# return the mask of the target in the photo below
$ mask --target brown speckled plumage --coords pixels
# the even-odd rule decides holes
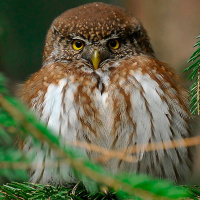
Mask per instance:
[[[155,58],[149,39],[141,23],[124,9],[101,3],[92,3],[75,8],[65,12],[55,19],[48,32],[44,49],[43,66],[39,71],[31,76],[29,80],[22,85],[20,93],[21,98],[49,128],[53,129],[56,134],[61,136],[66,145],[76,141],[94,144],[101,147],[113,150],[126,149],[131,146],[138,145],[145,145],[156,142],[162,142],[189,137],[189,112],[187,108],[187,94],[180,84],[178,76],[165,64]],[[131,163],[116,158],[108,159],[103,165],[113,173],[119,172],[142,173],[147,173],[157,177],[170,179],[176,182],[183,182],[191,172],[192,160],[190,149],[183,147],[176,149],[170,149],[147,152],[140,149],[134,154],[137,162]],[[31,150],[37,154],[36,161],[43,160],[42,165],[38,163],[38,169],[32,170],[31,181],[43,183],[62,183],[66,181],[74,181],[74,177],[67,165],[58,164],[57,168],[51,169],[45,168],[45,164],[51,157],[53,152],[45,156],[37,149],[31,149],[31,142],[28,138],[23,149],[26,151]],[[92,151],[82,149],[82,153],[93,159],[98,159],[99,155]],[[80,41],[76,49],[73,45],[75,41]],[[109,47],[110,41],[114,41],[114,48]],[[119,47],[116,42],[119,42]]]
[[[127,52],[129,54],[133,54],[135,51],[147,54],[153,55],[153,51],[149,42],[149,39],[141,23],[135,18],[134,18],[123,9],[121,8],[101,3],[93,3],[78,7],[65,12],[55,19],[47,34],[46,43],[44,50],[43,60],[44,64],[60,59],[63,57],[67,60],[71,60],[71,57],[63,53],[64,49],[62,47],[57,55],[50,56],[52,53],[54,48],[53,46],[58,42],[60,46],[66,48],[73,38],[74,37],[80,36],[85,39],[98,45],[100,40],[108,38],[112,36],[119,36],[122,38],[130,37],[130,39],[138,39],[131,42],[135,42],[135,48]],[[124,54],[125,52],[119,52]]]

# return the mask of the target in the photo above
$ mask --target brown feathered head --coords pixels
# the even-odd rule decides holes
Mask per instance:
[[[88,64],[88,66],[96,69],[102,66],[106,62],[114,59],[121,58],[131,55],[147,54],[153,56],[153,51],[149,41],[149,39],[143,27],[139,21],[125,10],[121,8],[102,3],[92,3],[75,8],[74,8],[65,12],[55,19],[48,32],[43,56],[43,65],[53,62],[72,62],[76,60],[82,61]]]

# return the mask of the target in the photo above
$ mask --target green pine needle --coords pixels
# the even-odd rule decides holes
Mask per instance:
[[[117,193],[113,190],[110,190],[108,194],[106,194],[102,192],[95,193],[91,193],[87,192],[82,184],[79,184],[78,189],[74,190],[75,183],[69,186],[64,187],[47,185],[36,184],[30,183],[23,183],[13,182],[2,186],[0,186],[0,198],[5,199],[11,200],[15,199],[30,200],[47,200],[49,199],[54,200],[71,199],[82,200],[86,199],[91,200],[106,200],[129,199],[137,200],[141,199],[141,198],[130,196],[123,192],[122,191]],[[180,200],[186,199],[184,200],[194,199],[198,199],[200,196],[200,189],[199,191],[200,186],[191,187],[189,186],[185,186],[181,187],[183,188],[190,194],[190,198],[179,198]],[[154,198],[160,200],[165,199],[167,199],[160,196],[159,198]],[[163,188],[167,194],[168,190],[166,190],[165,183]],[[152,182],[155,186],[157,184],[153,182]],[[160,186],[157,190],[161,190]],[[176,195],[178,196],[177,192]],[[170,185],[167,186],[170,187]]]
[[[5,185],[0,188],[0,193],[4,194],[4,198],[9,199],[39,200],[40,199],[44,200],[47,199],[56,200],[73,199],[80,200],[84,199],[95,200],[113,200],[117,199],[117,198],[114,191],[110,192],[107,196],[106,194],[101,192],[97,193],[88,193],[83,186],[84,185],[79,185],[73,195],[72,191],[75,185],[74,184],[69,187],[62,187],[56,186],[58,187],[47,185],[36,184],[28,183],[21,183],[13,182]]]
[[[194,83],[193,84],[190,88],[190,98],[191,96],[190,105],[190,110],[192,114],[196,114],[196,112],[199,116],[200,112],[200,104],[199,100],[200,94],[200,40],[198,40],[194,47],[198,47],[198,48],[192,55],[188,61],[188,63],[193,62],[193,64],[192,64],[183,71],[193,70],[192,71],[190,75],[189,75],[188,79],[192,81],[195,79]],[[196,39],[200,39],[200,35],[196,37],[198,38]]]

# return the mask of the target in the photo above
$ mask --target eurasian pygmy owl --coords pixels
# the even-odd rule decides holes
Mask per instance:
[[[54,133],[61,136],[66,145],[78,141],[99,146],[111,150],[125,150],[131,146],[136,146],[135,162],[133,163],[117,158],[108,159],[103,163],[104,167],[114,173],[118,172],[145,173],[157,177],[170,179],[176,182],[184,181],[190,173],[192,163],[189,149],[185,147],[168,149],[162,149],[150,152],[145,152],[145,146],[150,143],[166,142],[189,137],[189,120],[190,116],[187,107],[187,92],[180,86],[178,78],[167,65],[156,59],[147,34],[141,23],[124,9],[101,3],[91,3],[66,11],[54,20],[47,34],[43,57],[43,64],[41,69],[22,85],[20,97]],[[54,153],[51,149],[46,156],[39,149],[35,149],[36,161],[40,161],[37,169],[32,170],[31,177],[31,182],[48,183],[60,183],[74,179],[68,166],[58,164],[56,168],[46,170],[45,164]],[[81,149],[83,153],[92,159],[98,155],[91,150]],[[25,150],[32,150],[28,141],[25,145]],[[143,149],[137,149],[137,145],[143,145]]]

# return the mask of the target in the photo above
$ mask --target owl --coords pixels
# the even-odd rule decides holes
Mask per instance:
[[[190,115],[187,106],[187,93],[179,83],[179,77],[164,63],[156,59],[146,31],[138,20],[125,10],[115,6],[102,3],[91,3],[66,11],[54,20],[47,34],[44,50],[42,68],[21,85],[19,96],[30,108],[43,123],[57,135],[61,137],[63,142],[68,146],[78,141],[89,145],[91,144],[108,150],[117,151],[125,150],[134,146],[136,150],[133,154],[136,162],[131,162],[115,157],[105,160],[102,165],[113,174],[121,172],[128,173],[144,173],[155,177],[168,179],[178,183],[184,182],[191,173],[192,160],[191,151],[188,147],[161,149],[149,152],[145,151],[145,147],[149,144],[169,142],[190,137],[189,126]],[[30,171],[30,181],[36,183],[60,184],[76,180],[68,165],[57,162],[55,167],[50,170],[47,166],[47,162],[54,156],[54,151],[49,148],[46,154],[38,148],[31,147],[31,140],[27,139],[24,145],[24,151],[33,151],[36,155],[35,160],[38,166]],[[89,149],[81,149],[82,154],[97,161],[100,154]]]

